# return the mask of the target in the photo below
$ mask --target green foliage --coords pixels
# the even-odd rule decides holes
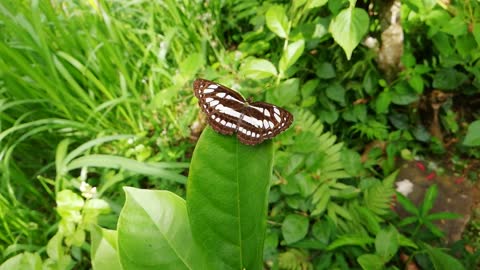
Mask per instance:
[[[451,165],[463,172],[469,163],[458,157],[478,157],[478,111],[480,23],[480,7],[477,1],[402,1],[400,6],[401,58],[400,72],[389,77],[381,67],[377,48],[368,47],[368,39],[377,39],[384,46],[386,1],[371,2],[367,7],[363,1],[304,0],[288,2],[256,1],[164,1],[160,4],[146,1],[78,2],[7,0],[0,4],[0,211],[0,250],[5,261],[1,268],[89,269],[89,232],[92,237],[91,258],[94,268],[109,269],[148,261],[148,255],[159,250],[177,262],[187,257],[174,252],[168,238],[158,239],[166,228],[190,232],[219,257],[209,261],[252,269],[261,266],[265,205],[269,202],[267,231],[263,254],[266,267],[282,269],[333,269],[401,267],[396,255],[399,249],[426,258],[426,269],[461,268],[460,264],[440,248],[427,246],[422,242],[431,234],[442,236],[432,221],[454,216],[446,213],[429,213],[437,193],[432,187],[419,210],[400,196],[399,201],[414,215],[398,223],[390,215],[396,157],[401,156],[411,159],[419,154],[443,156],[456,150]],[[126,189],[127,203],[119,187],[124,186],[171,190],[183,196],[193,144],[203,120],[198,117],[190,83],[197,76],[219,81],[254,97],[286,108],[295,113],[295,124],[273,142],[275,153],[270,196],[265,198],[272,159],[270,142],[259,146],[268,148],[262,160],[248,156],[259,149],[245,151],[234,138],[223,138],[207,129],[203,136],[207,142],[190,169],[188,194],[194,205],[166,192],[150,193],[131,188]],[[154,233],[137,234],[129,220],[133,210]],[[236,241],[215,242],[248,231],[246,219],[255,223],[254,240],[239,237]],[[161,224],[160,212],[175,209],[180,225]],[[434,118],[445,140],[458,137],[461,143],[451,147],[431,133]],[[254,172],[243,176],[233,164],[252,167]],[[136,248],[141,240],[152,243],[151,248]],[[212,165],[215,169],[202,171],[194,164]],[[193,215],[192,224],[185,224],[187,208]],[[445,94],[446,100],[435,100],[434,92]],[[224,172],[237,169],[236,177],[226,177]],[[372,141],[381,145],[365,152]],[[235,198],[242,198],[240,207],[233,207]],[[119,216],[124,227],[114,230]],[[126,254],[138,254],[133,262]],[[397,232],[392,224],[409,237]],[[229,162],[236,157],[241,163]]]
[[[397,225],[400,227],[405,227],[405,233],[410,234],[412,238],[426,237],[425,233],[420,234],[424,228],[425,229],[437,237],[443,237],[444,233],[432,222],[439,220],[454,219],[461,217],[460,215],[454,213],[444,212],[429,213],[433,206],[438,194],[438,189],[437,185],[432,185],[426,191],[423,202],[421,204],[418,208],[402,194],[398,193],[397,196],[399,202],[406,211],[413,215],[404,219]]]
[[[478,120],[476,121],[471,123],[471,124],[469,127],[463,143],[464,145],[469,146],[479,146],[480,144],[480,121]]]

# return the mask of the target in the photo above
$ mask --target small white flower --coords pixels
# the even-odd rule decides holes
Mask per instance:
[[[405,196],[408,196],[412,191],[413,193],[413,183],[408,179],[404,179],[395,183],[397,187],[396,189],[397,191]]]
[[[87,199],[91,199],[96,195],[97,191],[96,187],[93,187],[86,182],[84,181],[82,181],[79,188],[82,193],[82,196]]]

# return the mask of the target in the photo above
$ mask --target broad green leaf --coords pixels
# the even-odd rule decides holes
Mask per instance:
[[[287,244],[290,244],[298,241],[304,238],[308,232],[309,222],[307,217],[295,214],[289,214],[285,219],[282,224],[282,233],[285,240]]]
[[[395,104],[400,105],[407,105],[417,101],[419,99],[419,95],[406,83],[397,83],[393,88],[391,101]]]
[[[380,255],[376,254],[363,254],[357,258],[357,260],[361,267],[365,270],[380,270],[384,269],[384,261]]]
[[[281,82],[276,88],[270,89],[267,93],[267,101],[282,107],[286,105],[289,105],[295,102],[299,97],[299,90],[300,80],[297,78],[292,78]]]
[[[310,9],[318,7],[321,7],[325,5],[328,1],[329,0],[312,0],[308,1],[308,2],[306,6],[306,9]]]
[[[468,128],[467,133],[463,142],[464,145],[469,146],[480,146],[480,120],[478,120],[471,123]]]
[[[395,255],[399,248],[398,241],[398,232],[392,225],[387,228],[379,231],[379,232],[376,236],[375,242],[376,254],[380,255],[383,261],[388,261]]]
[[[179,73],[175,76],[175,84],[178,85],[182,85],[188,80],[194,77],[198,72],[201,67],[203,67],[204,63],[204,58],[203,54],[199,53],[191,53],[180,63],[178,69],[179,69]]]
[[[473,25],[473,31],[472,33],[477,44],[477,46],[480,46],[480,23],[478,22]]]
[[[413,130],[413,136],[418,140],[422,142],[426,142],[430,141],[431,137],[431,135],[429,131],[421,124],[417,124]]]
[[[382,91],[378,96],[376,100],[375,107],[375,109],[378,114],[382,114],[387,113],[392,99],[390,91]]]
[[[295,64],[295,63],[303,53],[305,43],[303,39],[298,40],[298,41],[288,44],[287,48],[283,52],[282,56],[279,62],[279,70],[280,74],[285,74],[288,68]]]
[[[315,74],[320,78],[324,79],[328,79],[335,78],[336,74],[335,70],[332,64],[327,62],[323,62],[315,66],[316,69]]]
[[[268,191],[272,171],[273,153],[272,141],[267,141],[255,146],[242,145],[235,136],[227,136],[216,133],[211,127],[207,127],[203,132],[195,148],[192,159],[187,187],[187,206],[194,238],[202,247],[210,253],[209,263],[209,269],[249,269],[253,270],[262,269],[263,255],[263,246],[266,222]]]
[[[335,1],[328,1],[328,8],[331,12],[333,15],[337,15],[341,10],[349,6],[350,5],[349,0],[339,0]]]
[[[467,75],[452,68],[448,68],[440,70],[436,73],[433,79],[433,87],[442,90],[453,90],[457,88],[461,85],[468,79]]]
[[[368,15],[364,9],[351,7],[341,11],[332,21],[329,28],[329,32],[331,32],[334,39],[343,49],[348,59],[350,59],[354,48],[358,45],[364,36],[368,31],[369,23],[369,19]]]
[[[459,36],[456,41],[455,43],[455,47],[460,55],[465,59],[469,59],[473,53],[474,54],[478,52],[478,47],[474,37],[471,35],[465,35],[463,36]]]
[[[451,37],[447,34],[442,32],[437,32],[431,39],[433,43],[435,48],[439,51],[439,55],[445,56],[449,56],[453,54],[455,51],[454,47],[452,45],[452,41]]]
[[[117,232],[113,230],[109,230],[101,228],[97,226],[93,226],[93,229],[91,230],[92,244],[91,253],[92,265],[93,269],[98,270],[122,269],[118,255],[117,240]]]
[[[312,96],[316,90],[319,84],[319,80],[317,79],[311,79],[313,80],[309,80],[304,83],[303,84],[301,88],[301,93],[303,98],[306,98]]]
[[[337,83],[332,83],[334,84],[331,84],[327,87],[326,92],[327,97],[339,103],[340,105],[345,106],[345,94],[346,90],[345,89],[341,84]]]
[[[269,8],[265,16],[267,27],[278,36],[285,39],[288,37],[289,32],[288,23],[289,25],[288,19],[286,15],[284,7],[278,5],[274,5]]]
[[[437,248],[430,247],[428,246],[426,250],[427,254],[428,254],[433,265],[435,270],[449,270],[453,269],[458,270],[463,270],[465,269],[461,262],[457,260],[457,259]]]
[[[448,21],[444,21],[441,26],[441,31],[458,38],[460,36],[466,35],[468,30],[467,28],[468,28],[467,24],[464,19],[460,16],[454,16]]]
[[[13,270],[11,269],[20,270],[42,270],[42,260],[39,254],[27,252],[26,252],[19,254],[10,258],[4,262],[0,265],[0,270]]]
[[[327,245],[330,241],[331,236],[333,233],[333,229],[331,225],[329,224],[328,220],[322,219],[318,221],[313,224],[312,229],[312,233],[315,238],[316,239],[323,244]]]
[[[371,69],[369,69],[367,70],[362,82],[362,85],[367,94],[372,95],[377,91],[379,83],[379,79],[378,74]]]
[[[241,66],[240,71],[245,76],[252,79],[258,80],[268,78],[273,76],[277,76],[277,71],[275,67],[270,61],[263,59],[249,59],[246,63]]]
[[[424,85],[422,77],[419,75],[415,75],[411,77],[410,78],[408,81],[409,85],[414,89],[416,93],[421,94],[422,94],[424,89]]]
[[[118,222],[118,253],[123,269],[207,269],[203,265],[202,253],[193,240],[188,218],[185,201],[173,193],[168,191],[143,190],[129,187],[125,187],[126,199],[125,204],[120,214]]]
[[[66,269],[68,265],[72,264],[72,258],[67,254],[65,254],[65,248],[63,242],[64,238],[60,232],[57,232],[47,243],[46,251],[49,258],[44,263],[54,264],[54,269]]]

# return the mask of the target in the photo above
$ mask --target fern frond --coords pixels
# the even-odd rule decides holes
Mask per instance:
[[[381,140],[386,139],[388,136],[388,128],[386,125],[374,120],[367,120],[369,121],[365,122],[358,123],[352,126],[351,129],[354,133],[359,133],[361,137],[365,137],[370,140],[376,139]]]
[[[350,177],[350,175],[344,171],[342,162],[341,161],[341,150],[343,146],[343,143],[336,143],[336,136],[329,132],[323,132],[323,126],[320,121],[318,121],[314,115],[308,111],[301,111],[296,114],[296,129],[300,130],[299,134],[304,134],[309,133],[313,135],[308,138],[314,141],[310,144],[315,148],[310,148],[308,152],[315,151],[312,155],[317,155],[315,159],[316,163],[313,167],[315,168],[315,172],[321,181],[332,179],[337,179]]]
[[[386,215],[390,210],[391,202],[393,197],[395,193],[395,189],[393,185],[394,182],[398,173],[398,170],[387,177],[384,181],[375,183],[364,191],[364,203],[367,208],[376,215],[381,216]]]
[[[291,249],[287,251],[279,254],[279,267],[280,269],[291,270],[309,270],[313,269],[313,266],[309,259],[308,253],[305,252],[297,249]]]

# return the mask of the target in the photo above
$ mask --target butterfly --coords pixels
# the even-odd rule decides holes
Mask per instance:
[[[240,142],[247,145],[255,145],[260,143],[267,139],[271,139],[288,128],[293,123],[293,117],[291,113],[286,110],[269,103],[259,102],[251,102],[246,100],[237,92],[220,84],[200,78],[195,80],[193,86],[195,95],[199,101],[199,105],[202,110],[207,116],[208,122],[214,130],[222,134],[229,135],[236,133]]]

